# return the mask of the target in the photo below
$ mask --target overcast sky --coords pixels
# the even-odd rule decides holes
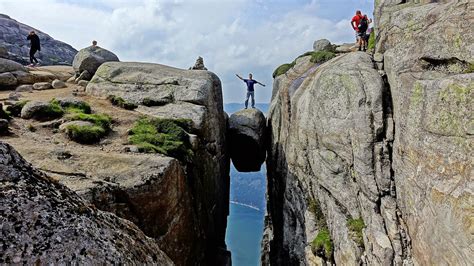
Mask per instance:
[[[256,87],[256,102],[269,102],[272,88],[272,73],[275,68],[284,63],[290,62],[299,55],[312,49],[312,44],[316,39],[326,38],[335,43],[354,42],[354,35],[350,26],[350,20],[357,8],[372,17],[374,0],[104,0],[0,0],[0,13],[4,13],[21,22],[36,28],[79,49],[90,45],[92,40],[97,40],[100,46],[110,50],[119,56],[121,61],[137,61],[159,63],[181,68],[187,68],[193,65],[197,56],[203,56],[206,67],[218,75],[222,81],[224,93],[224,102],[241,102],[245,94],[245,84],[234,77],[237,72],[245,77],[250,73],[254,73],[254,79],[266,84],[266,88]]]

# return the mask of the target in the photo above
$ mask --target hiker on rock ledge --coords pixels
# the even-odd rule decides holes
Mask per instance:
[[[30,40],[31,44],[30,45],[30,60],[31,64],[28,66],[35,66],[37,63],[38,65],[38,60],[34,56],[36,52],[41,50],[40,44],[40,40],[38,36],[39,35],[36,35],[35,31],[31,31],[27,37],[27,40]]]
[[[255,108],[254,89],[254,84],[258,84],[265,87],[265,85],[255,80],[252,79],[253,75],[251,74],[249,74],[249,79],[244,79],[240,76],[237,73],[236,76],[247,84],[247,92],[245,104],[245,109],[249,108],[248,107],[248,101],[251,96],[252,98],[251,104],[252,108]]]

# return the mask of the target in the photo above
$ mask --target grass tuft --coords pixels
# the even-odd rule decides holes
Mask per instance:
[[[357,219],[350,219],[347,221],[347,225],[349,229],[352,233],[352,236],[353,240],[361,246],[365,245],[364,244],[363,239],[363,229],[365,228],[365,224],[361,217]]]
[[[311,56],[310,62],[315,63],[322,63],[328,61],[336,56],[335,53],[327,51],[318,51],[312,53]]]
[[[127,101],[122,98],[122,97],[111,95],[110,94],[107,98],[113,105],[128,110],[133,110],[137,108],[139,106],[135,104]]]
[[[375,49],[375,30],[372,30],[372,31],[369,37],[368,43],[368,47],[366,48],[370,49],[368,50]]]
[[[329,230],[326,228],[322,228],[311,244],[311,249],[314,254],[321,256],[327,259],[331,258],[332,252],[333,252],[333,248],[330,236]]]
[[[52,99],[46,107],[39,110],[35,113],[35,117],[39,119],[44,120],[55,119],[63,116],[64,112],[64,110],[59,104],[56,100]]]
[[[172,119],[160,119],[142,118],[136,122],[134,126],[129,132],[129,143],[137,146],[140,152],[153,153],[159,153],[174,157],[182,161],[190,161],[192,154],[191,146],[186,132],[189,128],[191,120],[181,119],[176,120]]]
[[[80,109],[75,109],[71,108],[67,111],[71,113],[69,113],[66,118],[72,121],[76,121],[78,120],[83,121],[87,121],[92,123],[103,128],[104,130],[109,131],[111,128],[112,120],[110,116],[105,114],[87,114],[80,112]]]
[[[20,117],[22,108],[30,101],[26,100],[23,100],[18,102],[17,102],[12,105],[7,106],[6,108],[6,112],[7,112],[12,116],[16,117]]]
[[[98,142],[102,137],[106,135],[107,132],[103,127],[95,125],[91,126],[87,126],[69,125],[66,130],[68,137],[72,140],[82,144],[92,144]]]

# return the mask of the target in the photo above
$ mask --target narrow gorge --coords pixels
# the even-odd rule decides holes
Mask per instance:
[[[352,44],[334,45],[325,39],[315,42],[312,50],[275,70],[271,103],[267,116],[257,109],[240,110],[230,115],[224,113],[223,90],[220,78],[205,68],[202,57],[188,70],[153,63],[123,62],[113,53],[95,45],[77,51],[41,32],[50,45],[40,59],[48,66],[25,67],[24,48],[15,46],[16,35],[22,36],[33,28],[0,14],[0,34],[10,37],[0,44],[0,264],[98,264],[195,265],[232,265],[231,254],[226,242],[231,164],[240,172],[254,172],[267,169],[267,203],[261,251],[261,265],[470,265],[474,259],[473,135],[474,53],[474,3],[469,0],[375,0],[375,33],[368,53],[353,50]],[[60,58],[49,52],[55,50],[62,52]]]

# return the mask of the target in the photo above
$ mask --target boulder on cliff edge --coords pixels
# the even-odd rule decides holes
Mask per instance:
[[[266,156],[266,147],[265,143],[266,139],[266,120],[264,115],[260,110],[251,108],[253,109],[245,109],[232,114],[229,119],[229,128],[228,132],[230,149],[230,155],[233,163],[237,170],[241,172],[253,172],[260,171],[261,166],[265,160]]]
[[[89,46],[79,51],[74,58],[73,63],[73,67],[76,74],[78,76],[85,71],[86,71],[92,76],[103,63],[113,61],[119,61],[119,58],[113,53],[105,49],[98,46]],[[91,78],[89,76],[88,80]]]

